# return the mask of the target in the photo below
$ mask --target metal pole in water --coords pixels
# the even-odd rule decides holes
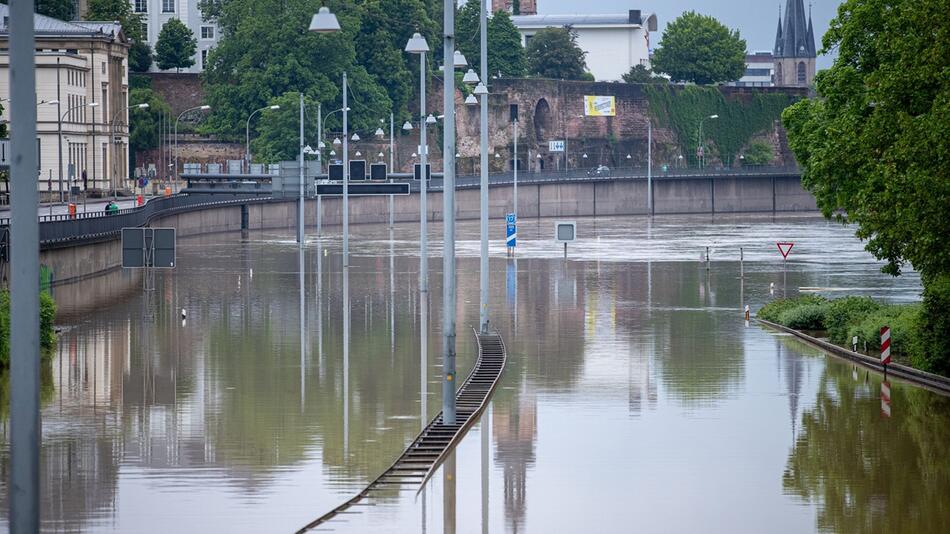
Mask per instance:
[[[742,247],[740,247],[740,279],[744,279],[744,252]]]
[[[428,154],[426,112],[425,79],[426,52],[422,52],[420,56],[420,176],[420,293],[428,293],[428,264],[427,241],[427,190],[428,186],[426,169],[428,162]]]
[[[389,173],[395,173],[394,160],[394,113],[390,113],[390,143],[389,166]],[[389,195],[389,228],[392,229],[394,225],[394,195]],[[392,182],[392,178],[388,181]]]
[[[648,117],[648,172],[647,176],[648,182],[648,210],[651,217],[654,213],[653,202],[652,169],[652,123]]]
[[[323,172],[322,149],[319,147],[322,142],[322,103],[318,103],[318,114],[317,123],[318,125],[317,140],[318,173],[322,174]],[[320,237],[322,233],[322,200],[321,195],[317,194],[316,199],[317,236]]]
[[[300,162],[299,177],[300,181],[299,186],[298,211],[297,223],[297,241],[302,247],[304,243],[304,220],[305,172],[305,160],[304,149],[305,145],[304,132],[304,96],[302,92],[299,94],[300,134],[299,160]]]
[[[444,57],[443,62],[445,66],[444,85],[444,141],[443,145],[444,177],[443,195],[444,205],[444,254],[443,311],[444,315],[443,336],[444,377],[443,382],[443,424],[454,425],[456,421],[455,383],[456,367],[456,285],[455,246],[455,157],[456,150],[455,99],[455,78],[453,74],[455,43],[455,0],[444,0]]]
[[[11,247],[10,306],[16,312],[10,314],[10,362],[11,464],[8,490],[10,499],[9,530],[14,534],[39,532],[39,462],[41,427],[39,399],[40,361],[39,332],[39,229],[37,213],[38,199],[37,185],[36,106],[20,104],[11,121],[12,176],[10,237]],[[33,102],[35,95],[34,0],[19,0],[9,4],[11,101],[15,103]]]
[[[489,227],[488,223],[489,213],[488,124],[488,94],[480,97],[480,142],[481,158],[480,181],[480,232],[481,236],[480,249],[480,325],[479,332],[488,333],[489,317],[488,301],[489,287],[489,248],[488,237]],[[480,0],[479,22],[480,26],[480,66],[482,83],[487,87],[488,83],[487,23],[487,11],[485,2]],[[451,63],[446,60],[446,74]]]
[[[709,248],[707,245],[705,254],[706,264],[706,270],[708,271],[710,268],[710,246]]]
[[[348,100],[347,75],[345,71],[342,76],[343,99],[343,108],[342,112],[343,118],[343,208],[343,263],[344,267],[349,267],[349,221],[348,212],[349,208],[348,203],[349,161],[348,154]]]

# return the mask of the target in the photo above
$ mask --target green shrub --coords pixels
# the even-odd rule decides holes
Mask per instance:
[[[773,300],[761,308],[757,313],[757,317],[768,321],[781,324],[779,318],[784,312],[801,306],[814,305],[822,305],[828,303],[827,299],[818,295],[809,295],[811,294],[790,298]]]
[[[44,358],[49,357],[56,343],[56,337],[54,327],[56,308],[55,302],[47,292],[40,292],[40,339],[41,347]],[[9,356],[10,348],[9,344],[10,328],[10,304],[8,291],[0,291],[0,368],[6,369],[9,364]]]
[[[920,317],[919,342],[918,350],[913,361],[914,365],[922,369],[950,376],[950,275],[944,275],[925,282],[922,310]]]
[[[781,313],[778,318],[777,322],[789,328],[800,330],[823,330],[825,326],[826,304],[808,304],[789,309]]]
[[[889,326],[891,331],[891,346],[893,354],[905,356],[913,360],[919,343],[919,323],[921,319],[922,306],[918,304],[912,305],[899,305],[883,306],[861,319],[848,329],[848,342],[854,336],[858,337],[859,348],[863,348],[865,343],[870,354],[876,353],[880,348],[880,329],[884,326]]]
[[[850,328],[870,314],[880,309],[882,305],[867,297],[845,297],[830,301],[826,309],[825,324],[829,339],[834,343],[850,346],[851,342],[849,335]]]

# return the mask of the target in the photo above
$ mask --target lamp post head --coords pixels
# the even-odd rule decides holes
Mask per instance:
[[[437,121],[435,116],[431,114],[426,118],[425,123],[428,124],[436,124]]]
[[[375,135],[380,138],[381,138],[384,136],[384,132],[382,128],[377,128],[376,132],[375,130]]]
[[[707,117],[710,119],[718,119],[719,117],[719,115],[718,114],[714,114]]]
[[[413,126],[410,121],[406,121],[402,127],[402,129],[406,131],[410,131],[413,130]]]
[[[318,148],[321,149],[325,149],[326,147],[326,146],[325,142],[321,141],[318,144]]]
[[[377,154],[378,159],[379,158],[383,158],[384,156],[385,155],[381,152]]]
[[[331,150],[330,154],[328,154],[332,157],[335,157],[337,154],[335,150]]]
[[[414,158],[418,157],[417,153],[413,152],[411,155],[412,158]]]
[[[351,141],[356,142],[360,140],[360,138],[357,133],[354,133],[351,137]]]
[[[332,143],[334,146],[338,146],[341,144],[341,140],[339,138],[335,138]]]
[[[582,156],[583,159],[587,159],[588,157],[588,156],[585,152]]]
[[[330,12],[329,8],[322,6],[312,18],[309,28],[309,31],[320,33],[334,33],[340,31],[341,28],[336,16]]]
[[[88,107],[97,107],[99,106],[99,102],[93,102],[88,104],[87,103]]]
[[[632,160],[632,157],[629,153],[626,157],[626,159],[630,160],[631,158]]]
[[[455,68],[463,68],[468,66],[467,60],[463,54],[458,50],[455,50],[453,57],[453,63]]]
[[[409,40],[405,48],[406,52],[414,54],[423,54],[430,51],[429,47],[425,38],[420,33],[416,32]]]
[[[57,105],[61,102],[60,101],[55,99],[50,101],[44,102],[40,102],[40,104],[47,103],[45,104],[53,105]]]
[[[478,84],[480,80],[476,72],[472,69],[468,69],[462,80],[465,84],[472,85]]]
[[[497,159],[501,157],[500,154],[496,153],[495,152],[494,157]]]
[[[151,106],[147,103],[144,103],[133,106],[139,109],[147,109]]]
[[[279,110],[280,108],[280,106],[278,105],[272,105],[271,107],[270,105],[268,109],[273,110]]]
[[[315,152],[314,151],[310,145],[307,145],[303,150],[304,154],[312,154]]]
[[[488,95],[489,93],[488,89],[487,88],[484,84],[485,83],[478,83],[474,90],[474,94],[478,96]]]
[[[355,154],[356,157],[361,157],[362,155],[360,151],[357,151]]]
[[[476,105],[478,104],[478,100],[476,96],[474,94],[470,94],[465,100],[464,103],[467,105],[471,106]]]

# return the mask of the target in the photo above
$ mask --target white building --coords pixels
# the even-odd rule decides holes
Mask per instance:
[[[771,51],[757,51],[746,56],[746,70],[742,78],[735,82],[730,83],[729,85],[739,86],[768,87],[774,86],[775,82],[775,59]]]
[[[181,72],[198,73],[203,72],[209,50],[215,46],[219,38],[219,32],[215,23],[203,21],[201,12],[198,7],[199,0],[130,0],[134,12],[140,15],[143,20],[143,32],[146,37],[147,44],[154,50],[162,27],[165,23],[173,18],[177,18],[191,30],[197,40],[197,52],[193,58],[195,63],[192,67],[180,70]],[[155,72],[159,72],[157,64],[153,63],[151,70]]]
[[[631,10],[626,14],[556,15],[543,15],[513,16],[512,21],[522,35],[522,43],[526,46],[532,37],[540,30],[551,27],[568,27],[577,34],[577,45],[586,53],[586,61],[588,69],[598,81],[618,81],[636,65],[650,66],[650,53],[651,49],[650,32],[657,32],[657,19],[655,14],[642,15],[640,10]]]
[[[129,147],[128,140],[128,57],[129,43],[119,25],[113,22],[62,21],[40,15],[34,15],[36,57],[36,101],[21,103],[10,101],[9,72],[9,14],[7,5],[0,4],[0,100],[4,109],[2,119],[7,119],[25,104],[37,106],[37,133],[39,148],[39,192],[55,194],[68,190],[71,168],[74,180],[71,184],[80,188],[109,190],[112,186],[127,187]]]

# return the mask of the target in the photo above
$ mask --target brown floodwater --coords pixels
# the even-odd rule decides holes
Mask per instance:
[[[394,489],[324,527],[339,532],[893,532],[950,533],[950,399],[892,380],[889,406],[881,405],[882,379],[785,336],[744,322],[740,309],[811,287],[828,296],[862,294],[900,303],[919,299],[920,283],[914,272],[897,279],[882,274],[850,229],[815,217],[701,217],[578,219],[579,240],[567,250],[552,242],[553,220],[521,223],[517,259],[505,258],[502,222],[493,222],[490,317],[510,350],[508,366],[487,413],[425,488]],[[418,292],[418,227],[353,226],[351,267],[344,273],[336,227],[299,250],[290,232],[209,235],[179,242],[177,269],[157,272],[154,291],[142,291],[142,277],[122,271],[54,290],[64,331],[45,374],[41,478],[43,529],[50,532],[292,532],[356,493],[394,460],[440,405],[441,258],[431,258],[428,302]],[[458,371],[467,374],[476,356],[471,327],[478,322],[478,222],[459,224]],[[9,425],[4,411],[0,449],[2,528],[6,528]],[[430,253],[441,253],[441,225],[430,225]],[[784,266],[775,241],[797,243]],[[700,261],[709,245],[711,263]]]

